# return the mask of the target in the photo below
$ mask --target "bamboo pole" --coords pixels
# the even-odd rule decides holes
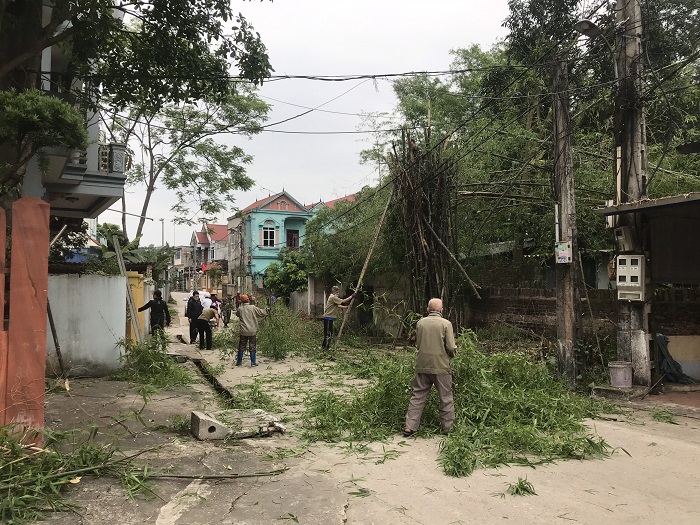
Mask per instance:
[[[356,290],[360,289],[362,284],[363,279],[377,241],[379,236],[380,231],[386,216],[393,194],[393,189],[392,189],[379,222],[375,231],[374,236],[362,269],[356,286]],[[355,297],[353,297],[348,306],[347,311],[343,318],[334,346],[337,347],[341,337],[345,325],[351,309],[353,305]]]
[[[49,299],[47,294],[47,314],[50,328],[59,365],[60,373],[59,380],[64,381],[64,387],[68,392],[70,389],[69,382],[66,376],[65,368],[54,319],[51,308]],[[50,242],[49,247],[50,248],[58,241],[67,228],[65,223],[61,229]]]
[[[427,228],[430,232],[435,238],[438,243],[445,251],[449,256],[456,264],[466,279],[472,292],[476,298],[481,299],[481,298],[477,290],[476,285],[472,280],[459,262],[446,245],[442,241],[427,221],[425,219],[425,224]]]
[[[135,305],[131,288],[126,270],[122,251],[119,242],[120,240],[118,235],[113,235],[113,242],[121,275],[126,278],[127,304],[131,318],[132,326],[133,326],[137,341],[141,345],[144,341],[144,336],[141,329],[138,317],[138,312]]]

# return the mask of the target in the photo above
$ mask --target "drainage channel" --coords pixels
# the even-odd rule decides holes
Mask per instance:
[[[201,374],[214,389],[221,396],[228,401],[234,401],[235,398],[231,391],[221,384],[217,378],[209,372],[209,366],[205,359],[195,359],[191,358],[191,360],[197,368]]]

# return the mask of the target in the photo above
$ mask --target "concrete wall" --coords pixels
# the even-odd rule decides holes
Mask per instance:
[[[126,295],[125,278],[118,276],[78,275],[50,275],[48,286],[48,294],[57,331],[58,339],[66,370],[71,377],[79,376],[98,377],[110,374],[118,368],[120,349],[116,346],[117,342],[125,337],[126,315]],[[47,321],[47,376],[59,375],[59,367],[53,340]]]
[[[289,307],[293,312],[302,314],[309,317],[309,294],[308,290],[305,291],[296,291],[291,293],[289,299]]]
[[[671,355],[682,367],[684,373],[692,378],[700,380],[700,336],[669,336],[669,345],[668,350]]]

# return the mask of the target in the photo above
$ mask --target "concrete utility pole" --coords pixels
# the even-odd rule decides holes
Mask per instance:
[[[647,165],[646,136],[643,97],[643,87],[644,69],[641,39],[642,30],[641,9],[638,0],[618,0],[616,7],[616,20],[618,28],[618,52],[617,63],[620,76],[616,108],[616,134],[620,147],[620,203],[637,201],[646,199]],[[650,344],[648,320],[649,309],[646,302],[619,301],[617,346],[619,359],[632,362],[635,384],[651,385],[650,354]],[[619,216],[618,224],[625,233],[625,247],[619,246],[621,253],[643,254],[645,261],[648,247],[646,241],[646,227],[640,214],[624,214]],[[645,297],[650,297],[647,283]]]
[[[571,387],[575,386],[576,366],[574,347],[577,333],[578,313],[578,301],[576,284],[579,273],[579,266],[573,169],[571,146],[571,132],[569,104],[567,62],[561,53],[556,57],[553,78],[553,111],[555,150],[554,172],[558,214],[556,222],[557,260],[556,272],[557,286],[557,335],[558,351],[557,356],[559,376]]]

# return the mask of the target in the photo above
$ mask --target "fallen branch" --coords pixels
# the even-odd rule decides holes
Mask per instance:
[[[164,474],[148,474],[147,479],[180,479],[203,480],[216,480],[235,479],[255,477],[269,477],[279,475],[287,471],[287,468],[283,468],[267,472],[245,473],[216,475],[186,475]]]

